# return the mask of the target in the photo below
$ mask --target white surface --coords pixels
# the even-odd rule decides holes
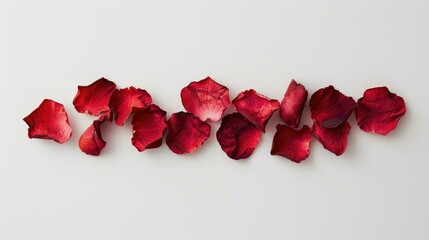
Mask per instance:
[[[0,95],[1,119],[0,202],[0,239],[292,239],[429,239],[429,209],[427,141],[428,133],[427,81],[429,74],[428,1],[291,1],[255,3],[234,2],[216,3],[185,2],[177,3],[115,3],[111,1],[60,3],[56,1],[11,1],[0,1],[0,77],[3,87]],[[129,121],[124,127],[106,126],[103,133],[108,145],[100,157],[85,156],[77,147],[77,139],[94,118],[76,113],[71,102],[79,85],[86,85],[103,76],[116,82],[119,87],[134,86],[147,89],[157,103],[170,113],[182,110],[179,94],[182,87],[208,75],[231,89],[231,97],[250,87],[270,97],[281,99],[291,78],[303,83],[311,93],[330,84],[357,100],[367,88],[384,85],[405,98],[408,110],[396,131],[386,137],[367,134],[358,129],[353,116],[348,151],[339,158],[327,151],[316,141],[312,141],[310,158],[299,165],[283,158],[270,156],[269,151],[278,117],[274,117],[253,156],[248,160],[237,162],[229,159],[221,150],[214,136],[219,124],[213,124],[212,136],[194,155],[176,156],[164,145],[158,149],[140,153],[130,143],[131,132]],[[49,141],[27,139],[27,125],[22,121],[46,97],[64,103],[74,130],[73,138],[63,146]],[[304,123],[310,123],[307,108]]]

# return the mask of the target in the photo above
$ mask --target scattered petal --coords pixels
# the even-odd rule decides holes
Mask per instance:
[[[224,117],[220,127],[216,134],[217,139],[223,151],[231,158],[236,160],[249,158],[248,157],[252,154],[258,143],[262,132],[259,128],[252,123],[239,113],[233,113]]]
[[[313,124],[313,128],[311,133],[313,137],[314,137],[322,144],[324,148],[338,156],[344,153],[347,147],[347,137],[351,128],[350,124],[347,122],[345,122],[340,125],[334,128],[324,128],[320,126],[316,123]]]
[[[115,90],[111,97],[110,103],[109,104],[112,108],[115,114],[115,122],[118,126],[122,126],[132,113],[134,113],[137,111],[146,109],[152,102],[152,99],[148,92],[139,88],[132,87],[126,88],[118,90]]]
[[[179,154],[184,154],[193,152],[207,140],[210,135],[211,128],[209,124],[200,120],[200,119],[194,116],[190,113],[180,112],[176,112],[178,113],[173,113],[167,123],[168,125],[168,133],[166,138],[166,142],[168,146],[174,153]]]
[[[406,114],[406,106],[403,98],[393,93],[391,93],[387,87],[375,87],[377,88],[368,89],[364,92],[364,96],[358,100],[358,106],[356,109],[356,117],[359,127],[366,132],[371,132],[383,135],[386,135],[395,129],[400,118]]]
[[[185,109],[189,112],[203,121],[205,121],[208,119],[215,122],[219,120],[226,108],[230,105],[229,90],[224,86],[219,84],[213,80],[209,77],[204,79],[197,82],[192,82],[186,87],[182,89],[181,94],[182,103]]]
[[[307,159],[310,153],[309,148],[311,137],[310,133],[311,129],[305,124],[301,129],[302,130],[297,130],[285,125],[277,124],[277,131],[274,136],[273,141],[271,152],[271,155],[277,155],[282,156],[289,159],[294,162],[299,163]]]
[[[98,120],[95,120],[86,130],[81,136],[79,140],[79,147],[81,151],[89,155],[98,156],[104,148],[106,146],[106,142],[102,139],[102,135],[100,130],[100,126],[106,121],[104,117],[102,117]]]
[[[59,103],[49,99],[44,99],[40,105],[36,109],[23,119],[27,124],[29,126],[28,131],[28,137],[33,138],[50,139],[62,144],[68,141],[71,137],[72,133],[72,129],[69,123],[68,116],[63,105]]]
[[[232,102],[238,112],[248,119],[251,122],[260,128],[265,133],[265,127],[268,121],[274,112],[278,109],[280,105],[278,101],[270,99],[265,96],[258,93],[255,90],[251,89],[240,93]]]
[[[156,105],[152,104],[146,109],[135,113],[132,121],[133,131],[132,143],[137,149],[140,152],[144,151],[145,149],[156,148],[162,145],[162,138],[167,129],[166,116],[166,112],[161,109]]]
[[[81,113],[85,113],[96,116],[110,112],[109,103],[110,98],[116,87],[115,83],[104,78],[98,80],[87,86],[78,86],[78,91],[73,101],[73,104],[76,110]]]
[[[281,120],[288,125],[294,128],[298,127],[306,101],[308,96],[308,92],[302,84],[298,84],[295,80],[292,79],[281,103],[279,111]]]

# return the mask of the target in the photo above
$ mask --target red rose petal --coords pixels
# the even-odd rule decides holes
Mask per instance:
[[[406,106],[403,98],[393,93],[391,93],[387,87],[375,87],[377,88],[368,89],[364,92],[364,96],[358,100],[358,106],[356,109],[356,117],[359,127],[366,132],[371,132],[383,135],[386,135],[390,132],[395,129],[400,118],[406,114]]]
[[[132,143],[140,152],[146,149],[155,148],[161,146],[162,142],[162,138],[167,129],[166,116],[166,112],[161,109],[156,105],[152,104],[147,109],[137,112],[134,116],[132,121],[133,131]]]
[[[310,103],[311,116],[314,121],[320,126],[326,128],[333,128],[338,126],[346,121],[355,108],[356,108],[357,104],[353,98],[346,96],[332,86],[328,86],[330,87],[320,89],[311,96]]]
[[[189,112],[203,121],[209,119],[215,122],[219,120],[226,108],[230,105],[229,90],[224,86],[219,84],[213,80],[209,77],[204,79],[197,82],[192,82],[186,87],[182,89],[181,94],[182,103],[185,109]]]
[[[224,117],[220,127],[216,134],[217,139],[223,151],[231,158],[236,160],[248,158],[252,154],[258,143],[262,132],[259,128],[252,123],[239,113],[233,113]]]
[[[281,103],[279,111],[281,120],[288,125],[294,128],[298,127],[305,104],[308,96],[308,92],[302,84],[298,84],[295,80],[292,79]]]
[[[69,123],[68,116],[63,105],[59,103],[49,99],[44,99],[40,105],[36,109],[23,119],[29,127],[28,132],[28,137],[33,138],[50,139],[62,144],[68,141],[71,137],[72,133],[72,129]]]
[[[106,145],[106,143],[102,138],[100,127],[104,122],[104,117],[103,117],[98,120],[95,120],[86,130],[81,136],[79,140],[79,146],[82,151],[83,152],[89,155],[97,156],[99,155]]]
[[[198,147],[202,145],[206,139],[210,136],[210,132],[211,128],[209,124],[200,120],[200,119],[194,116],[190,113],[180,112],[172,114],[170,118],[167,123],[168,125],[168,133],[166,138],[166,142],[168,146],[174,153],[179,154],[191,153],[195,151]]]
[[[324,148],[338,156],[344,153],[347,147],[347,137],[351,128],[350,124],[347,122],[345,122],[340,125],[334,128],[324,128],[314,123],[313,128],[311,133],[313,137],[314,137],[322,144]]]
[[[307,159],[310,153],[309,148],[311,137],[310,133],[311,129],[306,125],[302,126],[301,130],[296,130],[288,126],[279,124],[277,126],[277,131],[274,136],[273,141],[271,152],[271,155],[277,155],[282,156],[289,159],[294,162],[299,163],[304,160]]]
[[[76,110],[81,113],[85,113],[97,116],[106,112],[110,112],[109,103],[110,98],[116,87],[115,83],[104,78],[98,80],[87,86],[78,86],[78,92],[73,100],[73,104]]]
[[[115,122],[118,126],[122,126],[132,113],[147,108],[152,102],[151,97],[148,92],[139,88],[132,87],[128,88],[117,90],[112,94],[111,99],[109,104],[112,108],[115,114]]]
[[[280,105],[278,101],[270,99],[265,96],[258,93],[255,90],[251,89],[243,92],[238,95],[232,102],[238,112],[248,119],[251,122],[260,128],[265,133],[265,127],[268,121],[274,112],[278,109]]]

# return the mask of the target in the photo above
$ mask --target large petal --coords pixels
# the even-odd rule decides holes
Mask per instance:
[[[87,86],[78,86],[78,91],[75,97],[74,96],[73,104],[76,110],[81,113],[85,113],[96,116],[110,112],[109,103],[110,98],[116,87],[115,83],[104,78],[98,80]]]
[[[112,94],[111,99],[109,104],[112,108],[115,114],[115,122],[118,126],[122,126],[132,113],[141,110],[145,109],[152,103],[152,99],[148,92],[143,89],[132,87],[117,90]]]
[[[277,155],[282,156],[289,159],[294,162],[299,163],[307,159],[310,153],[309,148],[311,137],[310,133],[311,129],[305,124],[300,130],[297,130],[285,125],[277,124],[277,131],[274,136],[271,151],[271,155]]]
[[[283,99],[281,103],[279,111],[281,120],[288,125],[294,128],[298,127],[302,114],[308,96],[308,92],[302,84],[298,84],[293,78],[287,89]]]
[[[347,138],[349,134],[351,127],[348,122],[345,122],[340,125],[334,128],[324,128],[320,126],[316,123],[314,123],[313,128],[311,133],[313,137],[314,137],[322,144],[324,148],[338,156],[344,153],[347,147]]]

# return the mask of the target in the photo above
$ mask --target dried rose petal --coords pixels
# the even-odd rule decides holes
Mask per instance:
[[[347,147],[347,137],[351,128],[350,124],[347,122],[345,122],[340,125],[334,128],[324,128],[320,126],[316,123],[313,124],[313,128],[311,134],[315,138],[322,144],[324,148],[338,156],[344,153]]]
[[[186,87],[182,89],[181,94],[182,103],[186,111],[190,112],[203,121],[209,119],[215,122],[219,120],[226,108],[230,105],[229,90],[224,86],[219,84],[213,80],[209,77],[204,79],[197,82],[192,82]]]
[[[28,137],[33,138],[50,139],[62,144],[68,141],[71,137],[72,133],[72,129],[69,123],[68,116],[63,105],[50,99],[44,99],[40,105],[36,109],[23,119],[29,127],[28,132]]]
[[[76,110],[81,113],[85,113],[96,116],[110,112],[109,103],[110,98],[116,87],[115,83],[104,78],[98,80],[87,86],[78,86],[78,91],[73,101],[73,106],[74,104]]]
[[[112,94],[111,99],[109,104],[112,108],[115,114],[115,122],[118,126],[122,126],[132,113],[141,110],[145,109],[152,103],[152,99],[148,92],[139,88],[130,87],[118,90],[117,90]]]
[[[194,116],[190,113],[180,112],[176,112],[178,113],[173,113],[167,123],[168,125],[168,133],[166,138],[166,142],[168,146],[174,153],[179,154],[191,153],[195,151],[198,147],[202,145],[206,139],[210,136],[210,132],[211,128],[209,124],[200,120],[200,119]]]
[[[166,116],[166,112],[161,109],[156,105],[152,104],[147,109],[137,112],[134,116],[132,121],[133,131],[132,143],[140,152],[146,149],[155,148],[161,146],[162,142],[162,138],[167,129]]]
[[[221,127],[219,129],[216,134],[217,139],[223,151],[231,158],[236,160],[248,158],[252,154],[258,143],[262,132],[259,128],[252,123],[239,113],[233,113],[226,116],[222,119]]]
[[[265,96],[258,93],[255,90],[251,89],[243,92],[238,95],[232,102],[238,112],[248,119],[251,122],[260,128],[265,133],[265,127],[268,121],[274,112],[278,109],[280,105],[278,101],[270,99]]]
[[[310,103],[311,116],[314,121],[320,126],[326,128],[333,128],[338,126],[346,121],[357,105],[355,101],[352,97],[348,97],[343,94],[332,86],[328,86],[328,87],[320,89],[311,96]]]
[[[81,136],[79,140],[79,146],[82,152],[83,152],[89,155],[98,156],[104,148],[106,145],[106,143],[102,138],[100,127],[105,121],[103,117],[98,120],[95,120],[86,130]]]
[[[310,133],[311,129],[305,124],[300,130],[296,130],[292,128],[285,125],[277,124],[277,131],[274,136],[273,141],[271,152],[271,155],[277,155],[282,156],[289,159],[294,162],[299,163],[304,160],[307,159],[310,153],[309,148],[311,137]]]
[[[288,125],[294,128],[298,127],[305,104],[308,96],[308,92],[302,84],[298,84],[295,80],[292,79],[281,103],[279,111],[281,120]]]
[[[403,98],[393,93],[391,93],[387,87],[375,87],[377,88],[368,89],[364,92],[364,96],[358,100],[358,106],[356,109],[356,117],[359,127],[366,132],[371,132],[383,135],[386,135],[395,129],[400,118],[406,114],[406,106]]]

